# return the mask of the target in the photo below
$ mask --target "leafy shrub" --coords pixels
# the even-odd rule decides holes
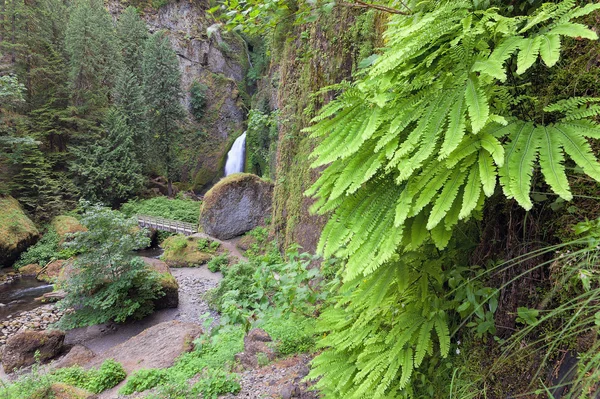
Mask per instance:
[[[196,81],[190,86],[190,94],[191,98],[190,103],[190,111],[195,118],[199,120],[203,117],[206,104],[206,99],[208,88],[206,84]]]
[[[62,383],[81,388],[94,393],[100,393],[115,386],[125,379],[126,375],[122,365],[112,359],[108,359],[97,369],[86,370],[78,366],[58,369],[50,373],[44,373],[40,371],[39,363],[33,366],[32,373],[22,376],[16,382],[5,385],[0,382],[0,399],[25,398],[36,398],[34,397],[46,398],[45,394],[52,383]]]
[[[220,395],[227,393],[237,393],[240,389],[239,377],[235,374],[230,373],[220,369],[207,369],[201,376],[200,380],[193,386],[192,393],[201,394],[203,398],[215,399]]]
[[[207,264],[207,268],[213,273],[221,271],[229,264],[229,258],[227,254],[223,254],[223,255],[216,256],[211,259]]]
[[[80,254],[73,263],[73,272],[64,285],[66,296],[58,305],[63,309],[70,309],[59,322],[60,326],[67,329],[112,321],[121,322],[130,317],[140,318],[152,312],[153,308],[153,300],[162,295],[159,280],[159,274],[148,269],[143,260],[132,255],[133,250],[149,246],[149,240],[144,230],[137,229],[137,222],[133,219],[126,218],[122,213],[98,206],[90,206],[81,221],[88,231],[78,233],[73,240],[65,245],[78,251]]]
[[[68,259],[63,256],[70,255],[65,252],[61,253],[59,246],[59,237],[55,230],[50,226],[43,237],[34,245],[28,248],[25,252],[21,254],[20,259],[15,263],[15,267],[19,268],[29,264],[38,264],[43,266],[54,260],[61,259]]]
[[[201,203],[197,201],[178,199],[170,199],[163,196],[145,200],[133,200],[129,201],[122,206],[120,210],[126,215],[132,217],[136,215],[143,215],[159,217],[191,223],[197,223],[199,218]]]
[[[135,392],[142,392],[144,391],[165,383],[167,379],[166,371],[161,369],[140,369],[132,374],[127,381],[124,387],[119,390],[119,394],[124,395],[129,395]]]
[[[303,353],[312,352],[315,348],[316,321],[313,317],[308,317],[291,313],[285,314],[278,312],[269,312],[263,316],[263,320],[258,322],[255,326],[262,328],[272,337],[276,344],[276,350],[281,355],[289,355],[297,353]]]

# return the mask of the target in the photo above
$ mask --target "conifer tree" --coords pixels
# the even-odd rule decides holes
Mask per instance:
[[[94,122],[102,119],[102,114],[109,104],[110,94],[113,87],[119,60],[119,54],[115,31],[111,18],[101,0],[77,0],[73,6],[67,27],[65,44],[69,59],[69,78],[72,103],[77,109],[79,114]],[[92,128],[94,124],[87,124],[86,128]]]
[[[104,125],[106,132],[106,137],[82,150],[75,150],[77,161],[73,163],[72,170],[77,175],[76,179],[80,186],[84,197],[91,201],[104,203],[109,205],[116,206],[138,193],[144,182],[140,166],[135,156],[132,134],[126,122],[126,118],[117,109],[112,109],[108,112]]]
[[[117,36],[122,53],[125,67],[139,80],[143,81],[143,72],[142,68],[144,47],[146,41],[149,35],[147,27],[145,23],[140,17],[137,9],[130,5],[122,14],[117,24]]]
[[[148,106],[148,119],[155,157],[168,180],[168,195],[172,196],[172,182],[176,175],[176,153],[178,137],[178,122],[185,114],[180,102],[182,95],[180,84],[181,74],[179,68],[177,57],[169,42],[168,38],[164,32],[157,32],[150,37],[146,44],[143,63],[145,92],[146,102]]]

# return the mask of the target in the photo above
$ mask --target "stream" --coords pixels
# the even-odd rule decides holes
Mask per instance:
[[[33,277],[20,277],[9,283],[0,285],[0,320],[6,320],[10,316],[14,316],[24,311],[30,311],[42,305],[33,299],[41,296],[45,293],[53,291],[53,286],[44,282],[39,282]]]

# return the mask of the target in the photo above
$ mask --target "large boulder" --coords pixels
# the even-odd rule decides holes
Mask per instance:
[[[62,358],[53,363],[52,367],[56,369],[75,366],[83,366],[92,360],[95,356],[94,352],[88,348],[80,344],[73,346],[69,352]]]
[[[200,217],[200,224],[208,235],[221,239],[229,239],[243,234],[265,223],[265,219],[271,215],[272,204],[273,184],[263,180],[255,175],[243,173],[231,175],[223,179],[205,195]]]
[[[168,238],[161,244],[164,249],[164,253],[160,258],[165,261],[168,266],[177,268],[182,267],[197,267],[205,264],[213,258],[213,254],[209,253],[210,248],[204,248],[199,244],[206,242],[206,239],[193,236],[186,237],[182,235],[176,235]]]
[[[0,197],[0,267],[10,266],[13,262],[17,260],[20,254],[36,242],[39,237],[39,232],[34,224],[26,215],[18,202],[10,196]]]
[[[61,331],[37,331],[27,330],[10,337],[7,341],[2,354],[2,364],[5,372],[10,373],[16,369],[34,364],[36,361],[35,357],[36,351],[39,351],[40,361],[46,361],[55,357],[60,354],[63,348],[65,333]]]
[[[142,258],[149,268],[161,274],[160,282],[162,291],[165,295],[159,298],[154,301],[155,309],[157,310],[169,308],[174,308],[178,307],[179,301],[178,291],[179,287],[175,278],[172,274],[168,265],[164,262],[157,259],[142,257]]]
[[[161,323],[147,329],[126,341],[98,355],[84,367],[98,367],[107,359],[113,359],[121,364],[128,374],[143,368],[166,368],[172,366],[176,358],[182,354],[193,350],[193,342],[202,332],[202,328],[196,324],[177,321],[170,321]]]
[[[51,225],[59,236],[60,240],[59,244],[61,245],[68,239],[70,234],[74,234],[78,232],[82,232],[87,231],[87,228],[82,225],[76,218],[71,216],[62,215],[56,217],[52,220]]]

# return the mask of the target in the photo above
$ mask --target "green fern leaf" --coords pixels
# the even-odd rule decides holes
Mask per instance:
[[[431,320],[427,322],[423,323],[419,332],[415,353],[414,360],[414,367],[419,367],[423,360],[427,352],[427,350],[431,341],[431,333],[434,324]]]
[[[539,54],[542,41],[540,37],[538,36],[532,38],[524,39],[519,47],[520,51],[517,58],[517,63],[518,67],[516,71],[517,74],[522,74],[528,70],[535,62]]]
[[[465,105],[463,96],[459,96],[456,100],[449,114],[449,120],[448,127],[446,131],[445,138],[441,148],[439,158],[440,160],[445,158],[454,150],[458,147],[465,133],[466,126],[465,115]]]
[[[496,138],[491,135],[487,133],[481,133],[481,147],[489,152],[493,159],[495,163],[498,167],[502,167],[504,163],[504,149],[500,143]]]
[[[535,129],[538,130],[541,137],[540,157],[539,161],[542,173],[546,181],[553,191],[562,198],[568,201],[572,200],[572,195],[570,191],[568,182],[563,163],[564,159],[560,142],[554,138],[553,128],[539,127]]]
[[[540,41],[541,39],[540,51],[540,55],[547,67],[551,67],[555,65],[558,61],[560,57],[561,44],[559,35],[542,35]]]
[[[447,357],[450,349],[450,336],[448,326],[444,317],[438,315],[433,319],[434,321],[435,329],[438,336],[441,354],[443,358]]]
[[[507,161],[509,167],[510,191],[518,203],[528,211],[533,205],[529,196],[531,189],[531,180],[533,173],[533,169],[540,144],[540,139],[535,130],[532,124],[526,124],[527,126],[522,132],[515,143],[515,150]]]
[[[458,193],[460,187],[464,181],[466,176],[460,169],[456,169],[448,181],[444,185],[444,187],[441,193],[437,199],[430,215],[427,225],[427,229],[432,230],[444,218],[454,202]]]
[[[462,208],[459,215],[459,219],[462,220],[469,216],[476,207],[478,202],[481,195],[481,185],[478,167],[472,167],[464,189],[463,201],[462,204]]]
[[[489,197],[493,195],[496,184],[496,168],[494,164],[493,160],[490,156],[486,151],[479,151],[479,168],[480,178],[483,190],[486,196]]]
[[[452,236],[452,232],[446,229],[444,224],[440,223],[435,227],[431,231],[431,236],[434,243],[436,247],[440,250],[446,248]]]
[[[586,27],[585,25],[577,23],[563,23],[553,27],[548,33],[550,35],[559,35],[576,38],[583,38],[593,40],[597,40],[598,36],[596,32]]]
[[[577,165],[581,167],[586,174],[598,181],[600,181],[600,165],[593,153],[589,144],[583,135],[577,130],[570,125],[565,125],[558,123],[553,126],[553,129],[559,134],[557,138],[563,146],[565,151]]]
[[[404,352],[402,358],[402,373],[401,378],[399,384],[400,389],[404,388],[409,382],[412,375],[414,369],[413,358],[413,351],[409,346]]]
[[[489,106],[487,98],[481,89],[478,84],[478,79],[475,77],[470,77],[467,82],[467,87],[465,95],[466,104],[468,108],[472,126],[473,133],[478,133],[486,124],[489,114]]]

